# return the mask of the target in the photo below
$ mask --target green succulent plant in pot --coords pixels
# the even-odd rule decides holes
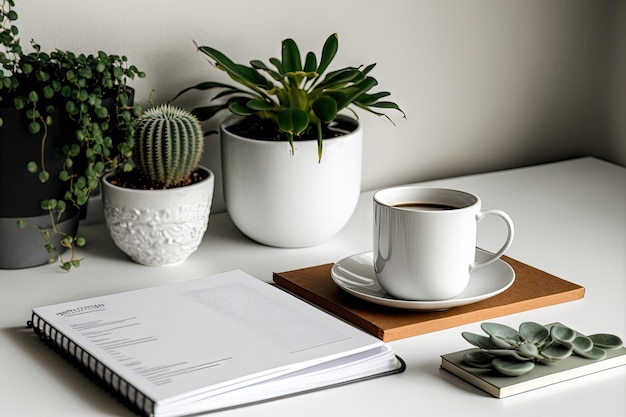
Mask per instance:
[[[214,188],[214,176],[211,171],[199,165],[204,147],[204,137],[200,123],[197,118],[187,111],[167,104],[148,108],[137,120],[133,153],[134,168],[128,172],[113,172],[103,179],[103,201],[105,222],[116,245],[137,263],[152,266],[174,265],[185,261],[198,247],[207,229]]]
[[[269,65],[259,60],[251,60],[249,65],[237,64],[220,51],[208,46],[199,46],[198,50],[209,58],[216,68],[224,71],[238,86],[213,81],[203,82],[183,90],[175,98],[193,91],[215,92],[210,105],[196,108],[192,111],[201,120],[208,120],[225,110],[233,114],[220,124],[224,196],[227,209],[236,226],[251,239],[268,245],[283,247],[304,247],[322,243],[338,232],[349,219],[356,205],[360,191],[362,140],[362,130],[355,110],[359,109],[391,120],[383,111],[393,110],[405,115],[397,104],[386,99],[391,93],[371,91],[379,83],[370,75],[376,64],[329,70],[338,50],[338,36],[333,34],[327,38],[319,55],[309,51],[303,58],[294,39],[282,40],[280,58],[269,58]]]
[[[133,136],[133,119],[141,113],[141,108],[132,102],[133,91],[128,81],[146,75],[128,62],[127,57],[100,52],[88,55],[59,50],[45,52],[36,42],[31,42],[32,52],[25,52],[21,44],[13,0],[2,0],[0,4],[0,159],[0,231],[7,244],[0,251],[0,268],[20,268],[40,265],[56,259],[65,271],[80,264],[73,247],[84,244],[84,239],[77,235],[78,221],[101,177],[106,171],[120,166],[128,168],[127,160],[131,152]],[[63,259],[65,249],[71,250],[69,258]]]

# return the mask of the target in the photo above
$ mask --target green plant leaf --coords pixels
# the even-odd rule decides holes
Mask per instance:
[[[294,135],[298,135],[304,131],[309,123],[309,118],[306,112],[301,109],[295,108],[291,108],[281,111],[277,114],[278,122],[278,126],[281,131]]]
[[[16,110],[21,110],[25,107],[26,103],[26,100],[22,97],[17,97],[13,99],[13,105]]]
[[[329,123],[330,121],[334,120],[337,114],[337,102],[332,98],[328,96],[321,96],[312,103],[312,109],[314,113],[318,119],[325,123]]]
[[[95,115],[99,118],[102,119],[104,119],[108,117],[109,113],[108,114],[108,110],[106,107],[102,106],[103,107],[96,107],[94,110]]]
[[[319,65],[317,69],[318,75],[322,75],[326,70],[334,58],[337,52],[338,48],[338,37],[336,33],[329,36],[325,42],[323,47]]]
[[[623,342],[618,336],[610,334],[601,333],[599,334],[595,334],[588,336],[595,346],[605,349],[615,349],[620,348],[623,344]]]
[[[550,335],[557,341],[567,346],[571,346],[571,342],[575,339],[576,335],[575,331],[571,329],[561,325],[556,324],[551,327],[550,331]]]
[[[388,109],[393,109],[398,111],[402,113],[403,117],[406,117],[403,110],[399,107],[396,103],[388,101],[380,101],[375,103],[368,105],[370,107]],[[358,99],[354,101],[358,102]]]
[[[521,362],[515,361],[499,358],[497,358],[492,361],[491,365],[495,370],[503,375],[508,376],[518,376],[526,374],[534,369],[535,365],[532,361]]]
[[[473,345],[480,348],[485,349],[499,349],[499,347],[492,342],[489,337],[484,336],[469,332],[462,332],[462,337],[467,341]]]
[[[317,73],[317,59],[314,53],[312,52],[308,52],[305,59],[305,62],[303,70],[309,73],[313,73],[313,72]]]
[[[365,76],[366,75],[373,70],[376,65],[376,63],[374,63],[369,65],[362,70],[362,74]]]
[[[56,208],[57,204],[57,200],[55,199],[46,199],[41,201],[41,208],[44,210],[52,210]]]
[[[479,350],[466,353],[463,357],[463,361],[468,365],[477,368],[487,368],[491,367],[491,364],[494,358],[494,356]]]
[[[269,111],[273,110],[275,106],[271,103],[258,99],[252,99],[247,102],[246,105],[248,108],[257,111]]]
[[[233,92],[244,92],[244,90],[239,89],[227,84],[216,82],[202,82],[193,86],[186,88],[182,90],[173,97],[171,101],[175,100],[183,94],[187,92],[192,90],[205,91],[216,89],[224,89],[229,90]]]
[[[510,342],[503,338],[499,336],[492,335],[491,334],[490,339],[494,344],[500,348],[510,349],[516,346],[516,342]]]
[[[521,354],[517,351],[513,349],[509,348],[504,348],[502,349],[488,349],[484,351],[488,353],[498,357],[510,358],[514,358],[520,361],[527,361],[532,359]]]
[[[555,360],[561,360],[566,358],[570,356],[573,352],[573,348],[568,348],[562,345],[558,344],[553,344],[548,347],[540,352],[542,356],[548,359]]]
[[[213,117],[217,113],[220,111],[228,108],[228,103],[223,103],[225,104],[199,107],[192,110],[191,113],[195,115],[200,121],[204,121],[209,119]]]
[[[380,92],[378,93],[369,94],[365,93],[361,94],[355,101],[362,105],[367,106],[371,105],[375,103],[379,100],[385,97],[390,96],[390,92]]]
[[[289,38],[282,41],[282,63],[283,69],[285,73],[289,72],[293,72],[302,71],[302,67],[301,58],[300,54],[299,49],[296,43],[293,39]]]
[[[371,89],[379,83],[372,77],[367,77],[362,81],[349,87],[343,88],[336,92],[329,93],[330,96],[334,98],[337,102],[337,108],[340,110],[347,106],[351,103],[358,97],[362,94]]]
[[[274,80],[278,81],[282,79],[282,74],[266,66],[262,61],[258,60],[254,60],[250,61],[250,63],[253,68],[267,72]]]
[[[532,358],[537,358],[539,359],[543,357],[539,354],[539,348],[538,350],[537,346],[532,343],[524,343],[520,345],[519,345],[518,349],[520,354],[527,357]]]
[[[282,63],[279,59],[275,57],[271,57],[269,60],[270,63],[275,66],[279,74],[284,74],[285,72]]]
[[[30,133],[35,134],[39,133],[41,129],[41,126],[39,122],[34,120],[32,120],[32,121],[28,123],[28,129]]]
[[[236,80],[241,80],[250,84],[264,88],[271,88],[273,84],[254,69],[252,68],[237,64],[232,61],[222,53],[215,49],[207,46],[200,46],[198,50],[216,61],[218,67],[224,70]]]
[[[339,88],[345,86],[349,83],[354,83],[363,80],[362,73],[358,69],[354,68],[346,68],[328,73],[324,79],[314,88],[318,90],[323,89]]]
[[[577,336],[572,342],[572,347],[575,354],[581,355],[586,352],[592,349],[594,345],[593,341],[589,338],[585,336]]]
[[[500,337],[506,339],[518,339],[519,335],[518,331],[506,325],[501,324],[497,323],[486,322],[481,324],[481,329],[486,333],[490,335]]]
[[[607,353],[604,349],[594,346],[593,348],[587,351],[584,351],[579,353],[577,352],[578,355],[588,359],[597,360],[601,360],[607,357]]]
[[[322,162],[321,161],[323,148],[323,141],[322,124],[320,120],[317,120],[315,124],[316,126],[317,133],[318,139],[317,137],[318,159],[318,163]]]
[[[230,74],[235,76],[231,77],[237,81],[242,81],[265,90],[271,89],[275,85],[256,70],[256,69],[249,67],[243,65],[237,64],[238,70],[237,74]]]
[[[538,343],[542,341],[549,336],[549,330],[542,325],[534,322],[525,322],[519,325],[519,334],[522,339],[523,340],[530,343]]]
[[[38,176],[41,183],[43,183],[47,182],[50,176],[48,171],[40,171]]]
[[[238,101],[237,101],[230,103],[228,107],[231,112],[237,115],[242,116],[248,116],[254,114],[254,110],[250,109],[246,104]]]

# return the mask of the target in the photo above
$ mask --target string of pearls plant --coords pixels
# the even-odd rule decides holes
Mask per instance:
[[[58,151],[64,167],[56,176],[65,186],[65,192],[59,195],[47,195],[41,201],[42,214],[50,213],[50,227],[40,227],[21,219],[16,223],[19,228],[33,227],[41,232],[52,263],[57,259],[62,269],[67,270],[80,265],[80,259],[75,257],[74,246],[84,246],[84,237],[67,235],[57,229],[57,225],[69,211],[78,210],[85,206],[101,178],[107,171],[123,167],[126,171],[131,169],[129,162],[132,153],[134,121],[142,112],[141,106],[133,104],[133,90],[128,84],[131,79],[145,77],[145,73],[129,63],[126,56],[114,55],[101,51],[87,55],[56,49],[46,53],[34,40],[29,44],[33,52],[28,52],[22,47],[17,24],[18,16],[14,9],[15,0],[0,0],[0,105],[14,109],[22,114],[24,122],[33,138],[19,137],[10,139],[17,141],[40,140],[42,151],[34,154],[24,169],[36,176],[42,184],[54,179],[47,167],[52,163],[45,160],[43,150],[48,139],[48,129],[53,123],[68,122],[64,135],[72,139]],[[70,250],[71,258],[67,260],[60,255],[64,248]],[[62,236],[60,247],[56,247],[52,238]],[[0,128],[7,123],[0,117]]]

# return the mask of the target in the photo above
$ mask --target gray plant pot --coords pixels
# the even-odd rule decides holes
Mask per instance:
[[[16,269],[37,266],[48,263],[49,259],[56,255],[48,253],[44,246],[45,240],[39,231],[32,227],[21,229],[17,228],[17,220],[21,219],[29,224],[50,229],[51,221],[49,213],[41,208],[41,201],[47,198],[62,199],[68,184],[57,179],[59,173],[62,169],[64,158],[59,156],[58,149],[72,141],[72,136],[66,134],[65,121],[59,112],[54,116],[54,122],[48,128],[44,150],[46,169],[50,174],[50,178],[45,184],[40,182],[37,175],[27,171],[26,166],[32,160],[37,161],[42,149],[41,135],[33,135],[28,131],[23,113],[12,108],[0,107],[0,116],[3,120],[3,124],[0,128],[0,236],[3,243],[0,247],[0,269]],[[74,236],[77,230],[80,214],[79,209],[68,205],[67,212],[60,221],[56,222],[58,231]],[[63,236],[51,233],[51,240],[59,250],[63,248],[59,244]]]
[[[44,246],[45,241],[41,233],[33,227],[28,227],[24,229],[18,229],[17,224],[18,218],[0,218],[0,235],[4,243],[0,252],[0,269],[20,269],[42,265],[54,260],[55,254],[48,253]],[[61,222],[56,223],[57,230],[68,235],[75,236],[79,224],[80,212],[69,219]],[[26,223],[50,229],[50,219],[49,215],[44,215],[33,217],[21,217]],[[61,248],[60,242],[63,237],[61,234],[51,234],[51,241],[57,248]]]

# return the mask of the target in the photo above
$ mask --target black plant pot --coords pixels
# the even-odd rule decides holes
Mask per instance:
[[[46,228],[52,227],[49,213],[41,208],[41,200],[48,198],[62,199],[68,185],[57,178],[62,168],[64,159],[58,150],[65,144],[70,143],[74,140],[64,127],[66,123],[60,113],[54,116],[53,124],[48,127],[47,138],[43,149],[46,169],[50,174],[50,178],[45,184],[40,182],[37,174],[29,173],[26,168],[29,161],[39,162],[42,149],[42,134],[31,134],[28,130],[24,114],[12,108],[0,108],[0,116],[4,122],[0,129],[0,240],[0,269],[26,268],[47,263],[50,257],[44,247],[45,242],[40,232],[33,228],[19,229],[16,221],[20,218],[30,224]],[[56,226],[59,231],[72,235],[76,233],[80,216],[80,210],[69,206],[61,220],[56,222]],[[59,248],[62,235],[51,235],[53,243]]]

